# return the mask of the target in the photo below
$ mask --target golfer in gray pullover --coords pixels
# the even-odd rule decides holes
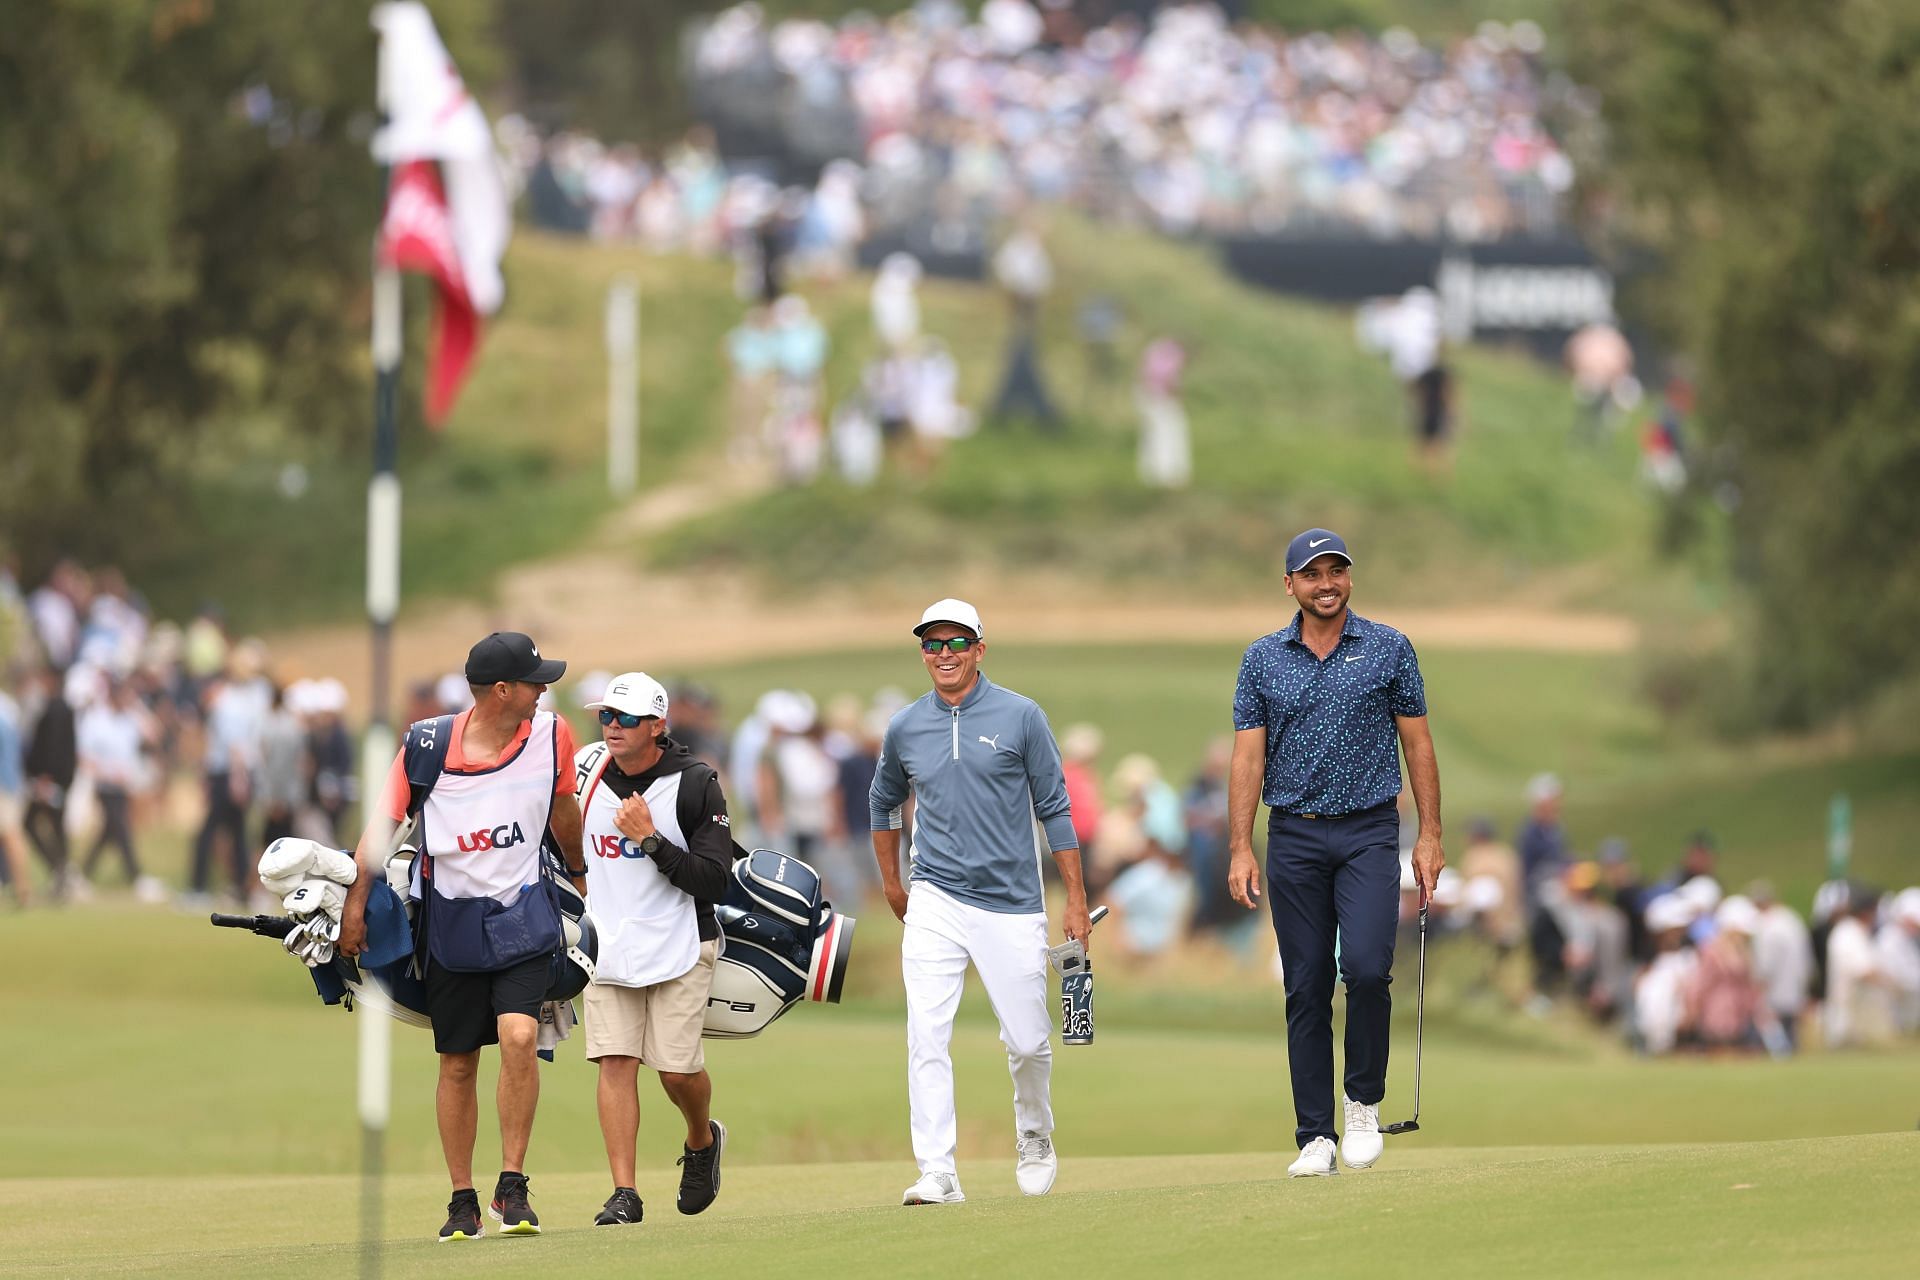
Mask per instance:
[[[908,1006],[910,1121],[920,1178],[902,1197],[906,1205],[964,1201],[955,1166],[957,1131],[949,1044],[967,964],[974,964],[999,1020],[1014,1083],[1018,1185],[1025,1195],[1046,1195],[1057,1173],[1050,1102],[1051,1026],[1046,990],[1048,929],[1034,833],[1035,818],[1043,825],[1068,895],[1063,928],[1069,938],[1087,939],[1089,923],[1080,859],[1058,753],[1044,713],[1032,700],[992,684],[978,671],[986,648],[978,612],[964,601],[947,599],[930,606],[915,629],[934,689],[896,714],[889,724],[869,798],[875,850],[887,902],[904,923],[903,976]],[[903,807],[911,791],[915,804],[911,891],[900,881],[899,862]]]

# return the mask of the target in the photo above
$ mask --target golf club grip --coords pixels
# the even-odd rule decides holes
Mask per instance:
[[[235,915],[219,913],[211,913],[210,922],[214,927],[244,929],[257,935],[279,939],[287,937],[295,927],[295,922],[290,917],[267,915]]]

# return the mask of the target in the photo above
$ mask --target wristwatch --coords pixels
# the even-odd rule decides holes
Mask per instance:
[[[657,832],[644,837],[639,843],[639,848],[644,855],[651,857],[656,855],[668,843]]]

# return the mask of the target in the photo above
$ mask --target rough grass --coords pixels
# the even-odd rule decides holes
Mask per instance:
[[[993,427],[960,444],[930,477],[890,472],[872,492],[850,492],[834,482],[745,502],[634,549],[659,565],[748,570],[775,588],[874,575],[910,577],[931,565],[1050,566],[1096,581],[1166,582],[1172,590],[1231,590],[1270,580],[1275,544],[1304,523],[1335,523],[1365,548],[1372,581],[1404,600],[1451,600],[1463,590],[1511,595],[1585,564],[1605,583],[1646,564],[1652,512],[1632,483],[1630,447],[1583,453],[1566,447],[1570,407],[1558,374],[1518,355],[1461,352],[1462,439],[1451,480],[1430,479],[1411,461],[1400,394],[1381,359],[1357,350],[1346,313],[1257,293],[1228,279],[1204,248],[1063,220],[1051,233],[1061,281],[1043,322],[1049,378],[1072,419],[1061,437]],[[725,424],[724,336],[740,317],[728,265],[522,233],[507,256],[508,307],[488,328],[474,376],[444,433],[425,430],[412,392],[403,398],[404,590],[414,600],[486,594],[501,565],[555,554],[580,543],[615,504],[605,487],[604,293],[616,275],[633,275],[642,294],[642,488],[719,461]],[[256,422],[233,425],[208,454],[175,522],[154,530],[125,566],[165,613],[180,613],[214,597],[244,629],[355,615],[361,609],[367,440],[298,440]],[[1149,493],[1135,479],[1130,370],[1148,340],[1175,335],[1193,350],[1186,395],[1193,422],[1196,484],[1184,494]],[[969,405],[991,402],[1008,316],[990,287],[930,280],[923,290],[924,327],[953,346]],[[803,287],[831,333],[830,396],[851,392],[872,349],[865,277]],[[1126,311],[1118,384],[1095,385],[1075,334],[1075,309],[1093,293],[1111,294]],[[306,489],[290,497],[278,485],[288,463],[306,468]]]
[[[1595,452],[1569,448],[1570,405],[1559,376],[1530,359],[1474,349],[1459,353],[1462,434],[1451,477],[1428,476],[1411,456],[1401,393],[1382,360],[1357,348],[1346,312],[1276,297],[1233,282],[1203,248],[1065,220],[1051,234],[1060,283],[1042,316],[1044,368],[1068,423],[1056,436],[1022,424],[988,426],[955,446],[932,474],[892,473],[866,492],[829,482],[714,514],[647,547],[660,564],[756,569],[776,588],[869,577],[908,581],[931,564],[944,570],[1045,565],[1099,581],[1162,582],[1174,593],[1235,589],[1270,581],[1276,546],[1306,524],[1333,524],[1366,549],[1369,579],[1402,601],[1510,594],[1576,564],[1602,564],[1604,577],[1646,565],[1653,512],[1633,485],[1627,444]],[[1135,474],[1131,368],[1147,341],[1173,335],[1192,351],[1185,398],[1192,422],[1195,476],[1191,490],[1174,495],[1143,489]],[[963,370],[963,397],[975,407],[992,403],[1008,318],[998,301],[978,287],[933,281],[923,289],[923,327],[947,340]],[[1076,308],[1095,293],[1114,297],[1126,314],[1119,382],[1098,383],[1076,336]],[[834,385],[851,387],[869,347],[862,297],[840,290],[825,301],[835,323]]]

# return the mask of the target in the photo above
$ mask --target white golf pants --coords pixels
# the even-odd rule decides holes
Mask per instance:
[[[1050,1134],[1054,1128],[1049,1093],[1052,1047],[1046,976],[1048,924],[1046,914],[1003,914],[974,907],[922,881],[911,886],[902,947],[902,967],[908,1010],[910,1124],[914,1154],[921,1172],[956,1173],[957,1125],[949,1042],[969,960],[975,966],[997,1017],[1013,1083],[1016,1130]]]

